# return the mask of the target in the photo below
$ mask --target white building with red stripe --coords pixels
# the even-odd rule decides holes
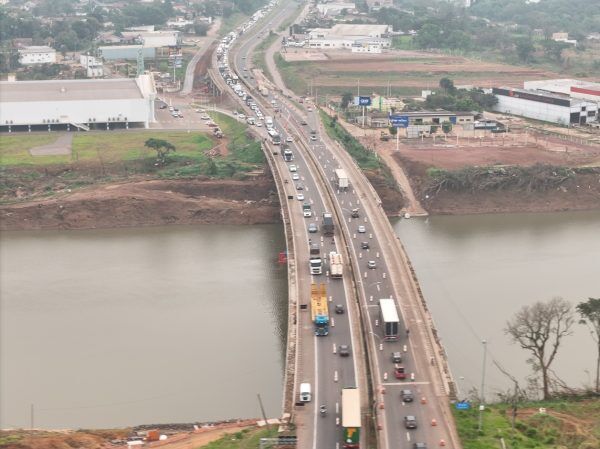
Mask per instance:
[[[524,90],[537,90],[552,93],[569,95],[572,98],[594,101],[600,103],[600,83],[591,82],[571,79],[556,79],[552,80],[530,81],[524,81]]]

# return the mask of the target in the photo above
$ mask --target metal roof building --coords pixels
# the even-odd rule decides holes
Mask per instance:
[[[25,126],[29,127],[42,125],[52,129],[60,127],[69,129],[73,126],[84,129],[100,125],[102,129],[117,127],[141,126],[148,127],[149,123],[154,122],[154,101],[156,97],[156,91],[152,77],[147,74],[134,79],[51,80],[49,81],[8,81],[0,82],[0,129],[11,130],[15,127]]]

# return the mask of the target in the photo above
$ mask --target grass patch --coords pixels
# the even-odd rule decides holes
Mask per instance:
[[[254,66],[262,70],[262,71],[269,80],[273,81],[272,75],[269,70],[266,63],[266,51],[275,41],[278,37],[277,34],[271,32],[268,37],[261,42],[256,48],[253,57],[252,61]]]
[[[216,441],[203,446],[194,448],[195,449],[256,449],[259,447],[261,438],[272,438],[277,436],[277,429],[272,429],[268,430],[263,428],[261,429],[245,429],[239,432],[229,434]]]
[[[414,49],[413,38],[412,36],[395,36],[392,40],[392,48],[395,49],[406,50],[410,50]]]
[[[29,133],[25,134],[18,133],[9,135],[3,134],[0,138],[0,166],[29,165],[48,165],[60,163],[67,163],[71,161],[71,156],[68,155],[35,157],[29,153],[29,149],[39,146],[50,144],[56,141],[60,135],[56,133],[32,134]]]
[[[360,168],[364,170],[376,170],[381,169],[384,165],[377,157],[375,153],[369,151],[340,125],[337,121],[321,111],[320,113],[323,124],[329,137],[340,142],[357,163]]]
[[[500,445],[500,439],[504,439],[507,447],[511,448],[554,449],[558,448],[587,449],[598,447],[600,442],[600,400],[556,400],[540,402],[519,404],[514,430],[512,424],[512,407],[508,404],[489,404],[483,414],[482,432],[478,432],[478,421],[479,413],[476,407],[466,411],[453,409],[454,418],[464,449],[497,449]],[[539,407],[547,408],[547,414],[538,414]],[[553,416],[553,411],[562,414]]]
[[[286,61],[278,52],[274,57],[276,65],[283,79],[286,86],[298,95],[304,95],[309,87],[305,77],[301,76],[298,69],[299,65],[298,63],[291,63]]]

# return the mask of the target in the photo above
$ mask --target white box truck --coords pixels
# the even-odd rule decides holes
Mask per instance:
[[[344,169],[336,169],[335,172],[335,176],[336,184],[339,189],[347,189],[349,186],[349,181]]]

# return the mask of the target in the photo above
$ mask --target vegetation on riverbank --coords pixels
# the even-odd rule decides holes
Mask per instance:
[[[273,438],[277,436],[277,429],[254,428],[256,429],[245,429],[236,433],[227,435],[218,440],[203,446],[194,448],[195,449],[255,449],[259,447],[261,438]]]
[[[341,144],[356,162],[358,166],[362,169],[381,199],[384,210],[389,214],[396,214],[402,208],[404,201],[399,187],[389,167],[379,158],[375,152],[367,149],[354,137],[343,128],[337,121],[337,117],[331,117],[322,111],[320,111],[320,117],[324,127],[329,137]]]
[[[592,449],[600,446],[600,401],[592,398],[583,399],[562,399],[540,402],[531,402],[519,403],[514,409],[513,404],[503,403],[487,405],[483,413],[482,432],[478,432],[479,412],[477,406],[467,410],[453,410],[459,436],[465,449],[496,449],[502,446],[501,439],[508,449],[526,448],[537,449]]]
[[[181,179],[198,177],[243,179],[248,172],[263,171],[265,161],[260,142],[256,141],[248,134],[246,125],[223,115],[215,113],[215,118],[226,135],[226,139],[218,140],[202,133],[179,131],[146,131],[32,134],[14,134],[0,139],[0,196],[4,202],[50,196],[59,191],[63,192],[90,185],[144,179]],[[165,164],[156,164],[156,152],[144,144],[150,139],[164,140],[175,147],[175,151],[168,154]],[[44,155],[32,155],[32,148],[48,152]],[[43,145],[50,145],[58,147],[44,150]],[[62,144],[56,141],[63,138]]]

